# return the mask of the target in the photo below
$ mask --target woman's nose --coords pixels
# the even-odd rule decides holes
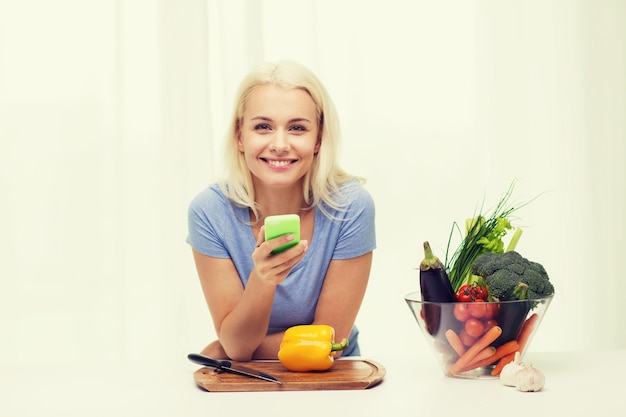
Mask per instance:
[[[277,152],[283,152],[289,150],[289,143],[286,131],[278,130],[273,136],[272,141],[270,145],[270,150]]]

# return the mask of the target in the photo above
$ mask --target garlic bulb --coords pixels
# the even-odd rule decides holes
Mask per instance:
[[[505,365],[502,369],[500,375],[500,379],[503,385],[512,387],[516,386],[516,376],[517,372],[523,368],[523,365],[520,361],[520,355],[519,351],[515,353],[513,361]]]
[[[525,392],[531,392],[540,391],[544,387],[545,383],[545,377],[538,369],[534,368],[531,364],[527,364],[522,367],[522,369],[518,370],[515,375],[515,386],[517,390]]]

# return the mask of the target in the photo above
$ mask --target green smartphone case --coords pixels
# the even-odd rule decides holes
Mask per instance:
[[[283,215],[268,216],[265,220],[264,224],[265,228],[265,239],[268,240],[287,234],[294,234],[294,239],[288,243],[273,250],[272,253],[279,253],[297,244],[300,240],[300,217],[296,214],[287,214]]]

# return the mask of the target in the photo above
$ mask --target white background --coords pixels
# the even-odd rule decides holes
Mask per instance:
[[[418,266],[426,239],[443,259],[453,221],[463,223],[481,204],[490,209],[515,179],[514,201],[522,203],[540,196],[518,212],[516,224],[524,229],[518,252],[545,265],[556,287],[556,296],[530,348],[539,351],[626,348],[623,259],[625,225],[626,59],[626,1],[603,0],[289,1],[62,0],[0,1],[0,363],[91,361],[106,363],[175,358],[200,349],[215,336],[186,241],[186,207],[193,196],[218,177],[223,136],[236,85],[251,66],[265,60],[296,59],[314,70],[327,86],[341,114],[344,137],[341,162],[345,168],[368,179],[367,187],[377,202],[377,245],[369,288],[358,319],[363,356],[373,357],[391,351],[407,353],[427,349],[403,296],[418,289]]]

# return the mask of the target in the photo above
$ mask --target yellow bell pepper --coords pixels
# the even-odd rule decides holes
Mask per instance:
[[[348,340],[344,339],[339,343],[334,343],[335,332],[334,327],[327,325],[298,325],[287,329],[283,337],[278,354],[278,359],[284,367],[292,371],[302,372],[313,371],[324,371],[329,369],[333,366],[334,362],[335,351],[339,351],[345,349],[348,345]]]

